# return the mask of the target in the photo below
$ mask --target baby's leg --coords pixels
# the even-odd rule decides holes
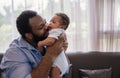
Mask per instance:
[[[60,69],[56,66],[54,66],[53,68],[52,66],[51,74],[51,78],[63,78],[59,75],[61,75],[61,73]]]

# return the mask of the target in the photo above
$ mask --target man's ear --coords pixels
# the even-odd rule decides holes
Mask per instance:
[[[26,33],[25,36],[26,38],[32,40],[33,37],[31,33]]]

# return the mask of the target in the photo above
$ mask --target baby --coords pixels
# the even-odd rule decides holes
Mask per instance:
[[[66,36],[65,31],[68,27],[70,20],[69,22],[69,18],[66,14],[62,13],[56,13],[52,18],[50,21],[49,25],[48,26],[49,30],[49,34],[47,38],[45,40],[41,41],[38,42],[38,49],[42,47],[43,46],[49,46],[53,44],[54,44],[54,42],[58,39],[61,34],[65,36],[65,40],[67,43],[67,39]],[[64,51],[62,51],[59,55],[55,60],[52,66],[51,73],[51,78],[62,78],[62,76],[66,73],[69,68],[69,65],[68,60],[65,54],[65,52],[64,52],[66,50],[66,48],[64,48]]]

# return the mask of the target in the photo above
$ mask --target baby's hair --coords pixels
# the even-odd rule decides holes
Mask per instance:
[[[65,31],[67,29],[70,22],[70,20],[68,16],[64,13],[57,13],[54,15],[60,16],[62,19],[62,23],[60,24],[65,25],[65,29],[64,27]]]

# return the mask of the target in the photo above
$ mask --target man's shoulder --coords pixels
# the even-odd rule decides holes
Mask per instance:
[[[17,58],[15,59],[20,58],[22,59],[24,56],[24,54],[27,50],[26,44],[28,44],[23,42],[25,41],[20,38],[16,38],[18,39],[14,39],[10,44],[4,55],[8,58],[9,57],[11,59],[14,59]],[[29,52],[29,51],[28,50],[28,52]],[[12,58],[12,57],[13,57],[14,58]]]

